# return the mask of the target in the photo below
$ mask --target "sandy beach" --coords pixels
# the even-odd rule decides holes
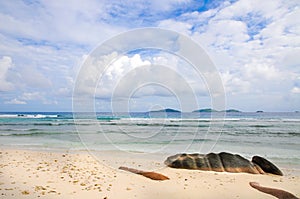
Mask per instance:
[[[202,198],[254,198],[258,199],[273,198],[250,187],[249,182],[257,182],[265,186],[283,189],[292,193],[299,197],[300,195],[300,176],[289,169],[283,169],[285,176],[263,175],[257,175],[241,173],[225,173],[209,172],[168,168],[162,162],[151,159],[129,159],[126,157],[118,157],[106,151],[101,158],[96,159],[87,152],[83,151],[60,152],[18,150],[12,149],[1,149],[0,156],[1,160],[0,167],[0,198],[71,198],[108,198],[139,198],[143,199],[150,198],[189,198],[193,199]],[[170,180],[160,181],[156,181],[131,173],[117,169],[116,165],[129,167],[144,170],[150,169],[167,176],[171,179]],[[111,164],[112,167],[106,166]]]

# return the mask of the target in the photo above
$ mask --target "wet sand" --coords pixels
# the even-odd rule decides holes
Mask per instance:
[[[227,173],[209,172],[194,170],[175,169],[166,167],[162,161],[153,158],[143,159],[139,156],[138,158],[129,158],[125,156],[120,156],[116,153],[108,152],[103,152],[96,158],[84,151],[34,151],[15,149],[0,149],[0,198],[6,199],[13,198],[63,198],[67,199],[72,198],[78,199],[85,198],[115,199],[132,198],[145,199],[149,198],[166,199],[164,198],[181,199],[185,198],[196,199],[204,198],[213,199],[218,198],[265,199],[274,197],[260,192],[249,186],[249,182],[257,182],[265,186],[281,189],[288,191],[299,197],[300,195],[300,176],[290,169],[282,169],[285,174],[284,176],[264,175],[257,175],[241,173]],[[151,170],[162,174],[169,177],[171,180],[160,181],[156,181],[128,172],[117,169],[119,165],[142,170]]]

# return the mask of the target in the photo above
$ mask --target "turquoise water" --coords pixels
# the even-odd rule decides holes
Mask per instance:
[[[108,113],[86,114],[87,113],[76,114],[75,118],[72,113],[0,113],[0,147],[7,147],[51,150],[58,149],[66,149],[81,150],[86,148],[97,151],[116,150],[135,152],[141,152],[155,154],[171,154],[184,152],[201,153],[226,151],[241,154],[247,157],[258,155],[264,156],[278,164],[293,168],[300,169],[300,113],[225,113],[179,113],[120,113],[114,114]]]

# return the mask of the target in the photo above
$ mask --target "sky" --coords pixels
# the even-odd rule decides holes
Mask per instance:
[[[234,108],[244,111],[293,111],[300,110],[300,2],[296,0],[231,0],[227,1],[213,0],[198,1],[190,0],[140,0],[122,1],[112,0],[60,1],[56,0],[50,1],[44,0],[12,1],[0,0],[0,112],[15,111],[73,111],[73,93],[78,77],[91,53],[106,41],[128,31],[146,28],[159,28],[177,32],[189,38],[200,46],[207,54],[215,65],[221,79],[225,94],[226,109]],[[133,50],[117,56],[107,55],[107,57],[118,57],[107,68],[103,76],[99,77],[92,71],[86,74],[86,81],[93,78],[99,80],[92,90],[95,101],[95,106],[98,111],[123,110],[124,104],[132,111],[144,111],[163,108],[171,108],[189,111],[212,106],[212,97],[205,78],[197,76],[188,63],[172,53],[159,49],[145,49]],[[180,101],[180,96],[190,97],[190,94],[196,95],[197,106],[187,99]],[[124,96],[128,97],[122,101],[116,100]],[[145,84],[145,79],[149,82],[153,81],[157,83]],[[194,93],[185,94],[188,88]],[[86,91],[90,91],[91,87],[85,87]],[[208,81],[214,81],[213,77]]]

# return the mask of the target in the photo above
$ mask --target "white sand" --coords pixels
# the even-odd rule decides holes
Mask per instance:
[[[134,198],[143,199],[152,198],[161,199],[171,198],[174,199],[198,199],[203,198],[210,199],[223,198],[260,199],[275,198],[258,191],[249,186],[250,181],[259,182],[261,185],[286,190],[300,197],[300,176],[296,175],[292,171],[284,170],[285,176],[264,175],[257,175],[241,173],[222,173],[166,168],[162,162],[151,159],[132,159],[109,152],[104,152],[98,160],[94,158],[86,152],[73,152],[69,153],[55,152],[42,152],[6,149],[1,149],[0,154],[0,198],[63,198],[67,199],[71,198],[124,199]],[[168,176],[171,180],[161,181],[156,181],[134,174],[116,169],[119,165],[144,170],[151,169],[164,175]],[[113,165],[109,168],[107,165]]]

